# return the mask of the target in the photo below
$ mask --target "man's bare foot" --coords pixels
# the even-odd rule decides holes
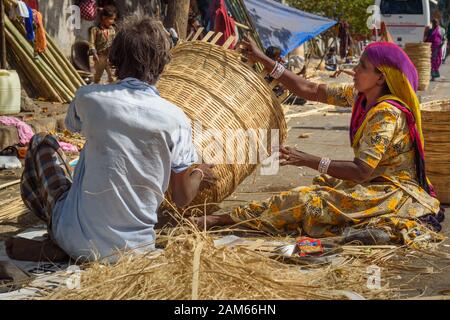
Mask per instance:
[[[198,217],[191,217],[190,220],[201,230],[205,230],[205,226],[206,227],[206,231],[214,227],[231,225],[236,223],[234,221],[229,214],[224,214],[222,215],[213,215]]]
[[[23,261],[30,261],[39,262],[43,261],[58,262],[66,262],[70,260],[70,257],[60,248],[53,242],[49,239],[47,239],[42,241],[32,240],[18,237],[16,238],[11,237],[5,241],[6,253],[11,259]]]

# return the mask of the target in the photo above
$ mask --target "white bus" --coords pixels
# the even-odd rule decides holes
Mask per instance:
[[[384,21],[395,42],[402,47],[407,43],[417,43],[423,41],[424,30],[426,26],[430,25],[431,14],[430,1],[431,1],[433,5],[437,4],[435,0],[376,0],[375,3],[380,9],[381,21]]]

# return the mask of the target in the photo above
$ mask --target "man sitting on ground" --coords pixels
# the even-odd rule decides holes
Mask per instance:
[[[170,43],[162,24],[155,19],[133,17],[125,21],[111,47],[109,59],[116,68],[118,83],[106,85],[93,85],[80,88],[70,106],[66,119],[67,128],[74,132],[82,132],[87,139],[72,181],[59,163],[64,156],[56,140],[50,135],[39,134],[34,136],[30,144],[21,185],[22,198],[29,209],[47,224],[50,237],[49,241],[40,242],[17,238],[7,240],[7,252],[10,258],[35,261],[46,258],[56,260],[67,259],[67,254],[75,259],[92,260],[107,258],[108,261],[116,261],[118,250],[131,249],[138,252],[146,252],[155,249],[155,236],[154,227],[157,222],[157,210],[171,181],[172,198],[179,207],[187,206],[195,197],[203,179],[214,179],[210,165],[191,166],[198,160],[192,141],[191,125],[187,117],[181,109],[160,97],[155,85],[165,66],[170,61]]]

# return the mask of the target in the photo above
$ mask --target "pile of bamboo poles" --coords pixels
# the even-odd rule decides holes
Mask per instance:
[[[9,57],[13,59],[12,64],[17,68],[20,75],[25,75],[34,92],[38,93],[40,97],[55,102],[70,102],[74,97],[75,91],[85,83],[74,67],[61,52],[47,33],[47,49],[41,54],[37,54],[34,49],[32,43],[26,40],[25,35],[25,29],[22,20],[11,20],[5,15],[5,31],[7,46],[10,50]],[[9,0],[5,1],[8,7],[15,5]]]

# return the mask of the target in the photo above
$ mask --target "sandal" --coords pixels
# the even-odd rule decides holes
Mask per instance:
[[[7,147],[1,151],[0,152],[0,156],[13,156],[18,157],[19,153],[18,149],[14,146],[9,146]]]

